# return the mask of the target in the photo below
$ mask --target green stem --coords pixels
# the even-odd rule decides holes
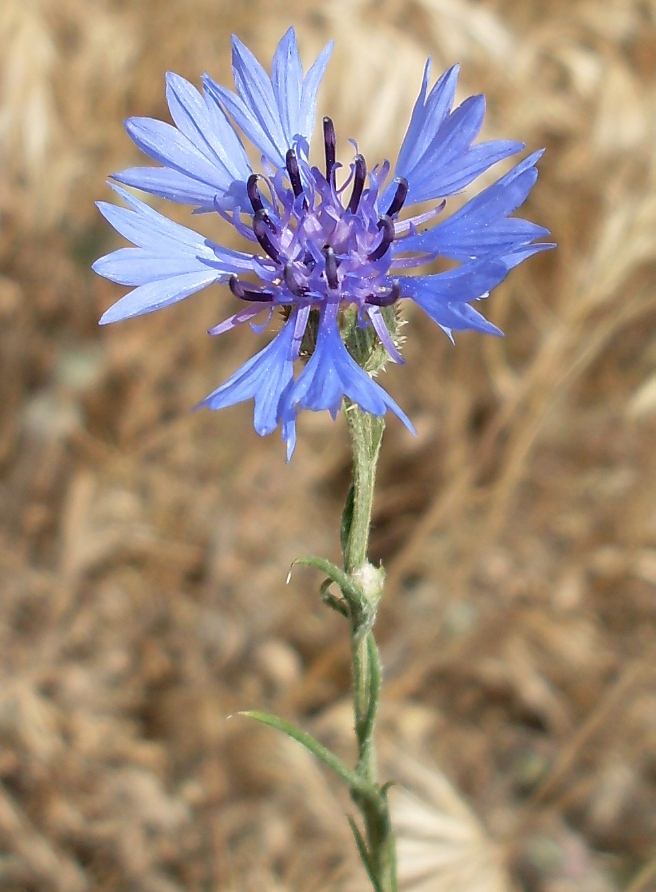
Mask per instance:
[[[375,720],[380,696],[381,672],[378,651],[372,631],[378,602],[382,592],[383,572],[369,563],[368,553],[376,470],[384,427],[383,419],[361,411],[356,405],[349,404],[346,409],[353,450],[353,481],[346,505],[342,525],[342,539],[345,572],[357,587],[361,595],[359,611],[350,610],[350,626],[353,675],[355,728],[358,746],[357,776],[377,790],[377,796],[364,798],[352,787],[352,797],[361,812],[366,834],[366,866],[376,892],[397,892],[395,845],[385,790],[379,786],[374,732]],[[356,837],[361,855],[363,839]]]
[[[347,504],[351,509],[350,522],[347,529],[343,529],[345,570],[347,574],[352,575],[368,564],[368,550],[375,482],[376,469],[384,430],[384,419],[364,412],[356,405],[349,403],[345,412],[352,441],[353,459],[353,492],[349,496]]]

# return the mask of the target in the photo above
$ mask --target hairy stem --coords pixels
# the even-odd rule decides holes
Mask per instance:
[[[367,561],[376,471],[384,427],[383,419],[361,411],[357,405],[349,404],[346,409],[353,450],[353,482],[345,507],[342,524],[342,541],[345,571],[361,593],[359,604],[350,606],[349,614],[353,676],[355,729],[358,746],[357,776],[375,789],[377,795],[364,797],[353,788],[351,794],[362,815],[366,836],[356,835],[356,842],[376,892],[397,892],[395,846],[385,789],[378,785],[376,752],[374,737],[375,720],[380,696],[381,670],[378,651],[372,631],[382,590],[384,575],[382,569],[373,566]]]

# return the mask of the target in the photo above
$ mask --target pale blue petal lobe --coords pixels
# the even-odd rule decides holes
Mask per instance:
[[[317,95],[319,87],[332,53],[334,44],[332,40],[322,51],[305,76],[303,83],[299,123],[299,131],[309,143],[314,129],[316,110]]]
[[[177,302],[201,290],[216,281],[219,276],[208,269],[195,272],[190,272],[163,279],[157,279],[146,284],[140,286],[122,298],[103,314],[100,320],[100,324],[106,324],[146,314],[161,309]]]
[[[297,45],[295,33],[293,28],[289,28],[281,40],[273,58],[271,80],[282,127],[288,147],[292,146],[295,138],[300,132],[300,117],[303,83],[303,71]]]
[[[238,404],[251,398],[255,400],[254,413],[254,428],[259,435],[270,434],[283,420],[283,436],[293,449],[295,438],[294,415],[290,415],[288,409],[284,404],[284,398],[292,383],[293,377],[293,359],[292,348],[293,324],[286,325],[266,347],[245,363],[234,375],[201,402],[199,406],[215,410]]]

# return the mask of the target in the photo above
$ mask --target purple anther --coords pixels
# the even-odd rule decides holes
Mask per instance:
[[[277,263],[281,262],[281,256],[279,250],[273,243],[270,236],[272,229],[272,224],[265,210],[261,209],[255,212],[253,223],[253,231],[259,243],[265,252]]]
[[[286,167],[295,197],[297,197],[302,194],[303,190],[297,158],[293,149],[289,149],[286,154]]]
[[[382,215],[378,221],[378,227],[381,231],[381,238],[379,243],[373,251],[368,254],[367,261],[376,261],[382,258],[389,248],[394,239],[394,223],[388,215]]]
[[[332,120],[328,117],[323,117],[323,127],[326,163],[326,179],[331,185],[334,181],[334,170],[336,158],[336,139],[334,126]]]
[[[297,297],[301,297],[309,291],[308,286],[302,285],[297,276],[296,277],[293,263],[290,261],[285,264],[284,271],[284,280],[288,288],[293,295]]]
[[[261,197],[257,183],[259,177],[256,173],[249,176],[247,183],[247,193],[252,206],[254,213],[265,210]]]
[[[330,289],[335,290],[339,287],[339,282],[337,272],[338,263],[333,248],[329,246],[323,249],[325,260],[325,270],[326,280]]]
[[[230,277],[228,284],[231,291],[238,298],[249,301],[262,302],[273,301],[273,294],[262,289],[252,288],[245,288],[239,281],[236,275]]]
[[[401,290],[398,281],[394,281],[391,288],[388,292],[384,292],[375,294],[371,293],[366,298],[366,303],[381,307],[385,307],[390,306],[400,298]]]
[[[356,212],[361,198],[367,172],[367,168],[365,160],[363,156],[358,154],[355,158],[354,163],[353,188],[348,206],[348,210],[352,213]]]
[[[399,213],[405,202],[408,192],[408,182],[404,177],[400,177],[393,180],[398,185],[392,201],[386,213],[386,216],[392,217]]]

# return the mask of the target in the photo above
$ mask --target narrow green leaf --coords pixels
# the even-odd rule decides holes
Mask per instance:
[[[306,566],[321,570],[324,573],[341,589],[343,595],[348,602],[350,606],[359,610],[364,602],[364,597],[362,593],[349,576],[341,569],[326,559],[312,556],[305,556],[296,559],[292,564],[292,568],[296,565]]]
[[[333,581],[330,579],[326,579],[320,589],[322,601],[338,613],[347,618],[349,617],[349,612],[347,602],[331,593],[329,589],[333,585]]]
[[[382,892],[379,882],[374,873],[370,857],[365,842],[357,825],[352,817],[348,816],[348,822],[354,836],[360,857],[366,870],[375,892]]]
[[[341,778],[346,782],[350,790],[360,794],[369,800],[379,800],[379,795],[377,789],[358,776],[355,772],[350,769],[333,753],[317,740],[297,726],[279,717],[269,713],[248,710],[237,713],[272,727],[282,732],[302,745],[317,758],[329,767]]]
[[[363,731],[363,740],[368,741],[373,735],[376,716],[380,697],[381,681],[381,667],[379,654],[373,634],[369,633],[367,637],[368,671],[368,709]]]
[[[351,526],[353,518],[353,513],[355,493],[355,487],[351,485],[348,492],[342,515],[340,529],[340,538],[342,553],[345,554],[347,549],[351,530]]]

